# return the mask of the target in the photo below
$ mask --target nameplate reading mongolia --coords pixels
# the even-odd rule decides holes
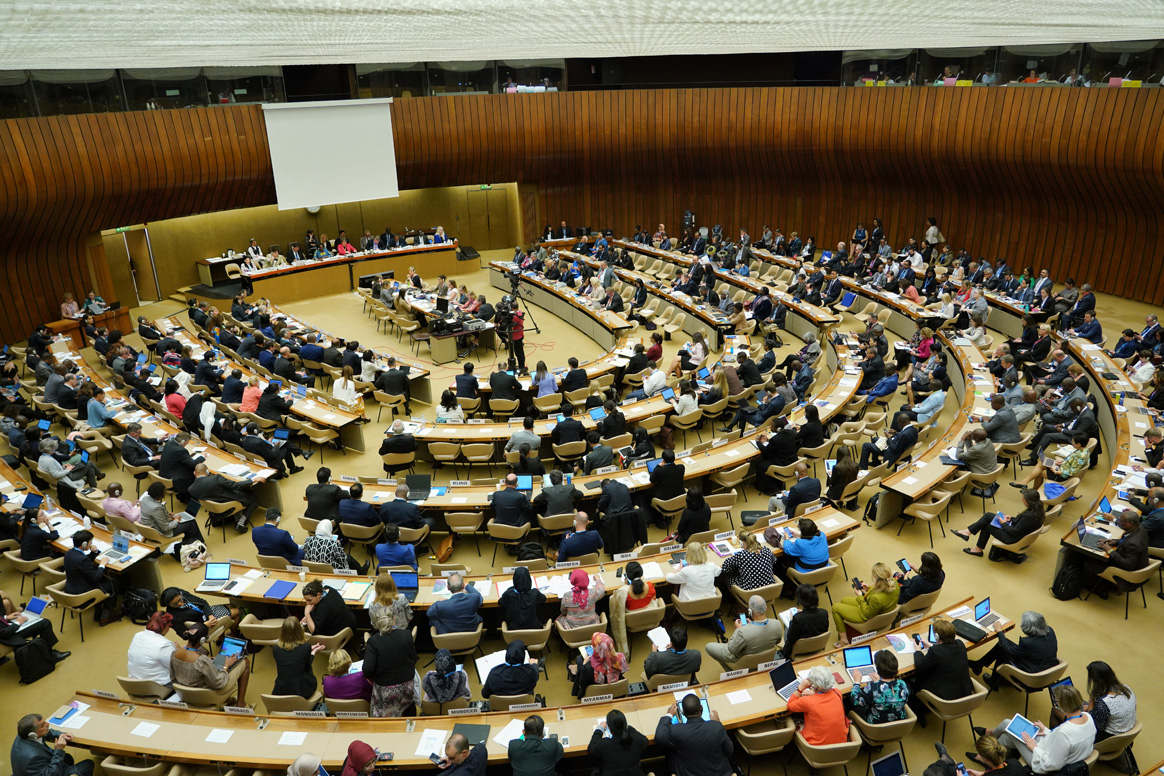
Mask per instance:
[[[776,660],[760,663],[757,667],[757,671],[768,670],[777,666],[777,665],[783,661]]]
[[[581,561],[560,561],[556,563],[555,568],[568,568],[577,567],[581,565]]]
[[[627,552],[614,555],[614,561],[622,561],[634,559],[636,556],[634,552]]]
[[[114,700],[121,700],[117,694],[111,692],[94,689],[92,689],[91,692],[99,697]]]
[[[604,694],[590,697],[584,697],[580,700],[582,704],[589,704],[614,700],[612,694]]]
[[[749,669],[745,668],[721,673],[719,678],[722,680],[734,678],[745,675],[749,672]]]
[[[223,706],[223,712],[243,716],[255,716],[255,712],[252,708],[233,706]]]
[[[657,688],[659,692],[666,692],[684,689],[689,687],[689,681],[680,681],[661,685]]]
[[[369,718],[369,712],[343,711],[337,711],[334,715],[338,718]]]
[[[377,485],[393,485],[397,484],[397,480],[393,479],[377,478]]]
[[[352,569],[334,569],[333,573],[337,575],[356,576],[357,574],[356,570]]]
[[[927,615],[924,613],[905,618],[904,618],[898,623],[898,627],[903,627],[911,625],[923,619]]]
[[[309,570],[306,566],[287,564],[285,568],[287,571],[298,572],[306,572]]]
[[[470,707],[469,708],[453,709],[448,710],[448,715],[453,716],[466,715],[480,713],[480,709]]]
[[[660,547],[660,552],[671,552],[678,551],[682,549],[682,545],[677,543],[673,544],[667,545]]]
[[[321,718],[326,717],[326,713],[322,711],[316,711],[296,711],[292,712],[294,717],[309,718]]]
[[[186,709],[189,708],[186,702],[174,701],[159,700],[158,705],[170,708]]]
[[[729,530],[715,534],[713,538],[718,541],[719,540],[731,539],[734,535],[733,531]]]
[[[509,707],[509,711],[518,711],[539,710],[542,708],[540,703],[532,702],[534,703],[516,704]]]
[[[877,631],[872,631],[863,635],[853,638],[850,643],[853,644],[859,644],[872,639],[877,636]]]

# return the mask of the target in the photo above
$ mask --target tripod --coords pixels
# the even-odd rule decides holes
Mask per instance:
[[[511,291],[514,298],[514,309],[518,309],[518,304],[522,296],[524,296],[530,299],[534,298],[533,291],[528,289],[522,289],[520,285],[520,276],[512,275],[510,277]],[[525,305],[525,314],[529,321],[530,326],[534,332],[540,334],[540,330],[534,318],[528,302]]]

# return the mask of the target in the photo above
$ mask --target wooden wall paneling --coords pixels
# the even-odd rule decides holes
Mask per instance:
[[[1164,104],[1145,95],[1145,101],[1150,105],[1141,122],[1142,132],[1137,141],[1139,148],[1132,160],[1133,167],[1145,173],[1145,177],[1151,180],[1161,180],[1164,176],[1164,139],[1156,129],[1164,120]],[[1138,262],[1139,280],[1136,288],[1147,289],[1148,298],[1159,299],[1164,285],[1164,278],[1155,266],[1156,262]],[[1164,193],[1158,188],[1145,186],[1146,191],[1145,204],[1149,211],[1157,214],[1164,213]],[[1159,251],[1149,249],[1152,256],[1159,256]],[[1154,238],[1149,234],[1148,241]],[[1147,131],[1150,127],[1154,131]]]

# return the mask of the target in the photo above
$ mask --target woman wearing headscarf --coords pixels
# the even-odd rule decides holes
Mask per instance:
[[[580,698],[585,694],[586,688],[593,684],[612,684],[621,680],[628,666],[624,653],[615,650],[613,639],[607,633],[595,633],[591,639],[591,653],[588,661],[579,655],[576,663],[570,664],[569,668],[574,677],[573,695]]]
[[[540,622],[536,608],[547,600],[544,594],[532,585],[532,579],[529,569],[524,566],[517,566],[514,571],[512,585],[500,596],[499,605],[503,613],[504,621],[509,630],[532,630],[544,627],[544,623]]]
[[[314,534],[306,538],[303,545],[303,559],[307,561],[330,564],[335,570],[355,570],[361,575],[365,575],[371,562],[370,560],[361,565],[349,554],[345,552],[334,533],[332,522],[327,519],[319,520]]]
[[[377,753],[372,747],[361,741],[354,741],[349,744],[346,757],[342,769],[341,776],[366,776],[374,771],[377,760]]]
[[[287,769],[287,776],[313,776],[317,773],[321,763],[321,757],[317,755],[305,753],[297,757]]]
[[[482,687],[481,696],[487,698],[494,694],[505,696],[515,696],[533,693],[539,678],[538,661],[530,659],[527,663],[525,643],[521,640],[517,639],[507,645],[504,663],[494,666],[490,671]]]
[[[594,608],[605,593],[604,584],[600,575],[595,576],[592,584],[589,576],[583,569],[576,569],[568,576],[572,588],[561,599],[561,614],[557,620],[560,628],[574,628],[597,624],[600,619]]]
[[[437,651],[434,663],[434,669],[424,675],[422,683],[424,701],[443,704],[451,702],[459,698],[471,698],[467,675],[463,670],[458,670],[455,660],[447,649],[442,648]]]

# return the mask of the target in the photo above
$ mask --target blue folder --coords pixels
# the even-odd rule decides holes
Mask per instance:
[[[264,598],[269,598],[282,600],[287,597],[294,588],[296,583],[292,581],[283,580],[274,582],[268,590],[264,594]]]

